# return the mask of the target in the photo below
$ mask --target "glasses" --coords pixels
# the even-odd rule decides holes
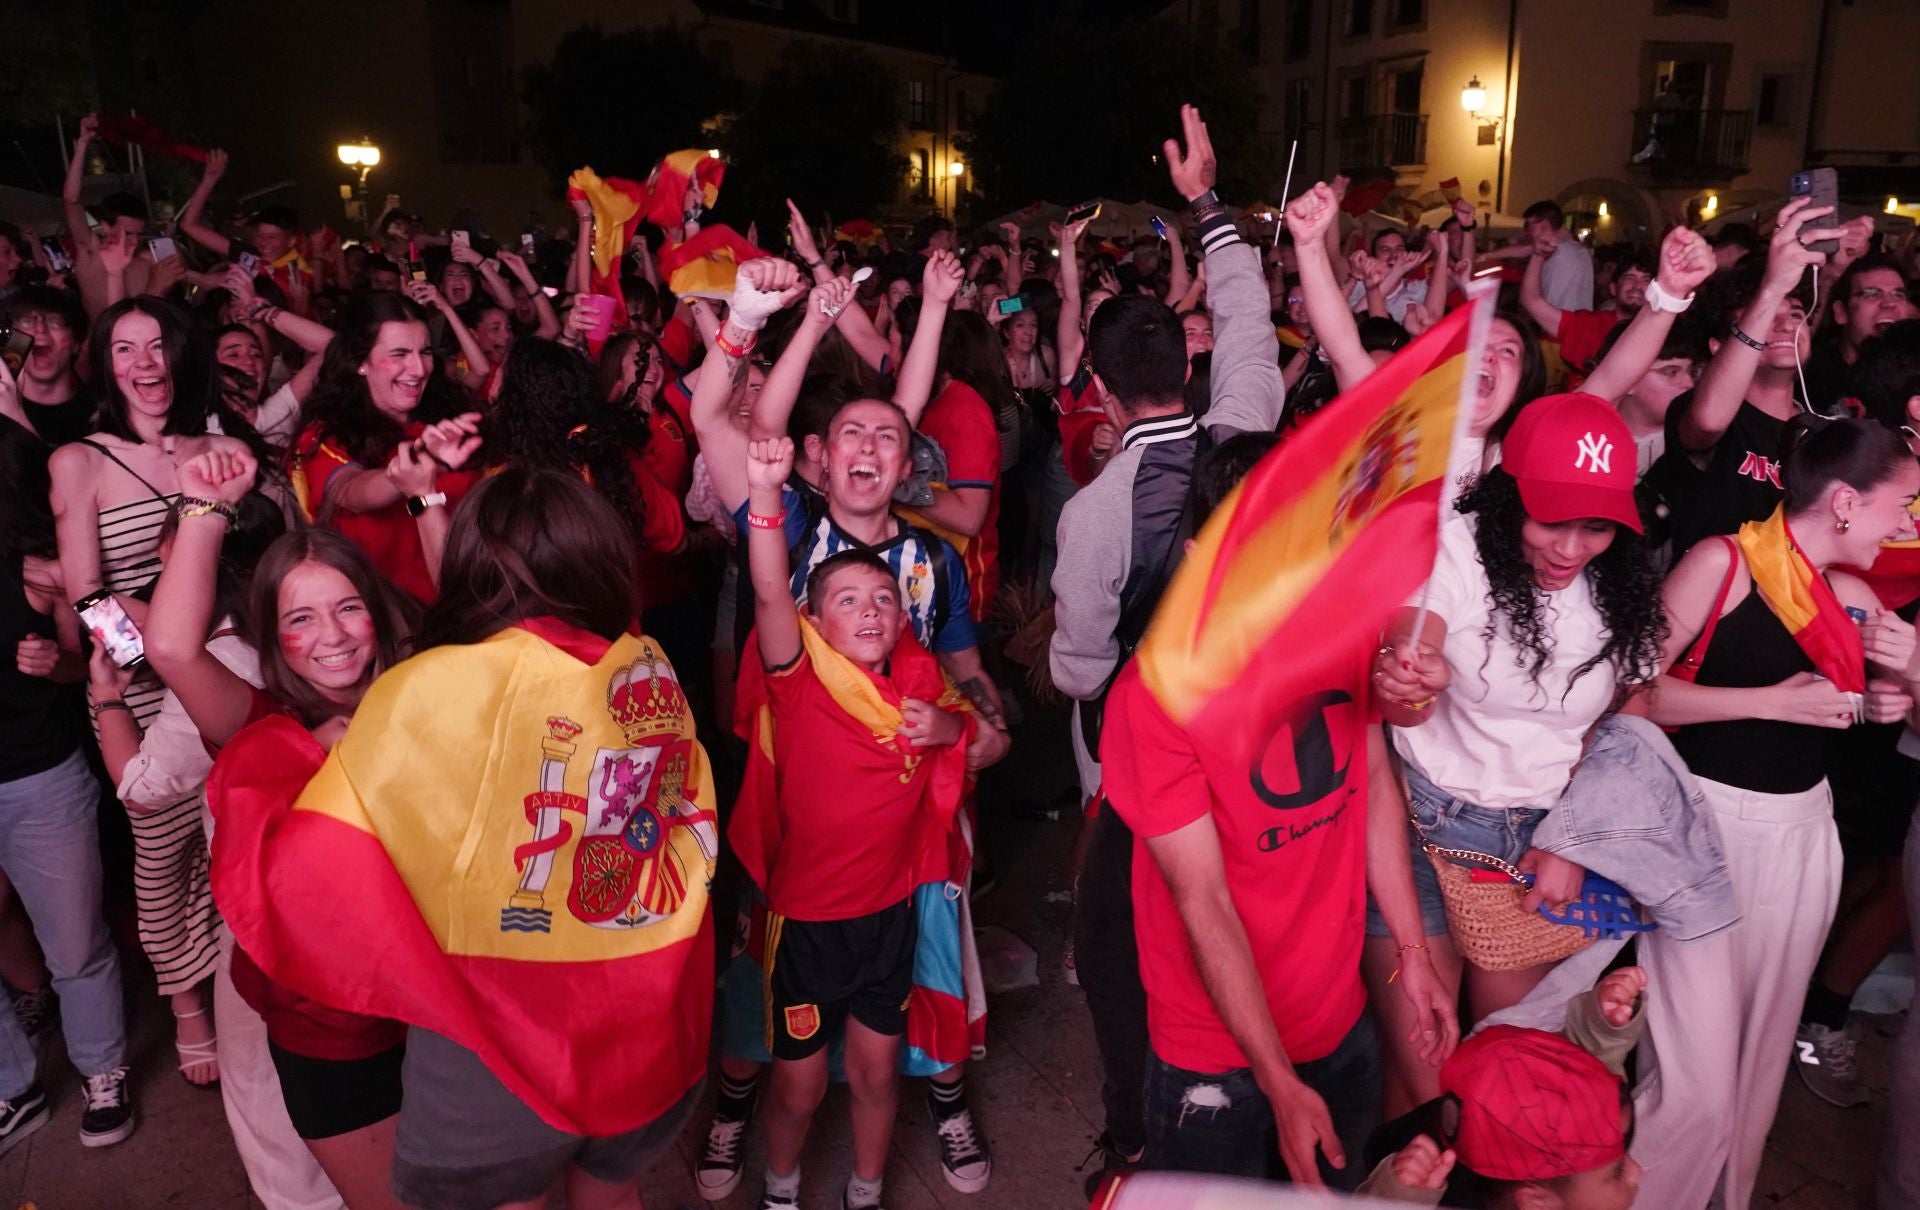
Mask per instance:
[[[1908,291],[1902,288],[1884,289],[1877,287],[1868,286],[1859,288],[1853,294],[1854,300],[1876,303],[1886,300],[1901,303],[1909,301]]]
[[[69,327],[65,319],[59,316],[45,313],[34,312],[20,316],[13,325],[18,330],[32,333],[36,332],[48,334],[67,331]]]

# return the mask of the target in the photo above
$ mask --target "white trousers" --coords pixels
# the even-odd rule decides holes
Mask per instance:
[[[264,1021],[239,995],[230,977],[234,941],[222,927],[219,960],[215,970],[214,1001],[223,1106],[235,1144],[256,1197],[269,1210],[345,1210],[344,1203],[290,1121],[270,1054]]]
[[[1716,821],[1742,918],[1731,930],[1682,945],[1641,942],[1641,955],[1649,977],[1648,1026],[1636,1103],[1635,1157],[1645,1170],[1636,1204],[1668,1210],[1701,1210],[1721,1188],[1725,1210],[1747,1210],[1791,1055],[1805,993],[1837,909],[1842,861],[1827,783],[1800,794],[1776,795],[1748,791],[1701,778],[1699,783]]]
[[[1900,1210],[1920,1206],[1920,1001],[1912,1007],[1894,1052],[1891,1103],[1887,1132],[1882,1144],[1877,1197],[1880,1210]],[[1920,812],[1916,814],[1904,847],[1903,872],[1912,936],[1920,939]]]

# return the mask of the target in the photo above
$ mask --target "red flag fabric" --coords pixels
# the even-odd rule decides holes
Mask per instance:
[[[101,138],[117,146],[136,144],[151,153],[170,156],[201,164],[207,162],[208,154],[206,150],[197,146],[179,142],[157,125],[141,117],[129,115],[124,117],[98,117],[98,132]]]

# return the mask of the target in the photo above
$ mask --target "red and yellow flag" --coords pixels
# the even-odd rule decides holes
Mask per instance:
[[[548,1124],[572,1133],[606,1138],[655,1120],[700,1080],[707,1062],[714,980],[708,889],[717,849],[712,778],[678,679],[657,645],[642,636],[608,641],[552,622],[527,622],[475,645],[435,648],[388,671],[369,689],[346,734],[304,789],[281,774],[287,753],[312,740],[291,720],[276,717],[247,728],[221,753],[208,787],[218,824],[213,849],[213,891],[240,947],[271,980],[324,1006],[428,1028],[475,1052],[493,1074]]]
[[[1822,574],[1817,574],[1797,547],[1781,506],[1766,520],[1743,523],[1736,536],[1759,594],[1822,674],[1839,689],[1860,694],[1866,687],[1865,657],[1860,633]]]
[[[1920,599],[1920,539],[1902,539],[1881,544],[1879,555],[1870,568],[1852,570],[1872,588],[1883,607],[1889,610],[1898,610]]]
[[[1173,579],[1136,655],[1144,683],[1173,721],[1234,751],[1251,751],[1261,739],[1262,703],[1291,700],[1304,688],[1351,681],[1352,663],[1375,644],[1385,619],[1430,572],[1437,544],[1438,516],[1462,385],[1478,360],[1470,340],[1472,316],[1485,301],[1458,309],[1278,446],[1216,510]]]

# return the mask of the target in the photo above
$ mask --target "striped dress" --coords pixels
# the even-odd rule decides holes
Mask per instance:
[[[201,822],[202,794],[198,791],[154,813],[129,816],[135,843],[134,874],[138,929],[143,949],[155,970],[159,993],[166,996],[189,990],[212,973],[219,956],[219,920],[210,888],[208,846]],[[130,593],[151,583],[159,575],[159,532],[178,493],[164,497],[150,494],[128,503],[100,508],[98,521],[103,584],[117,593]],[[124,697],[142,729],[159,713],[166,690],[150,670],[142,670]]]

